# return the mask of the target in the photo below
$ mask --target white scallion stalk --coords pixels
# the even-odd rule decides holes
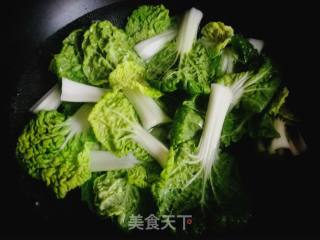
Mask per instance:
[[[264,46],[264,41],[258,39],[250,38],[248,40],[260,54]]]
[[[157,160],[161,167],[165,167],[169,152],[165,145],[162,143],[150,133],[141,126],[139,124],[135,124],[134,123],[132,133],[133,131],[133,136],[134,141],[141,145],[155,160]]]
[[[143,94],[138,91],[136,91],[128,89],[124,89],[123,91],[126,96],[134,107],[137,112],[141,122],[144,128],[148,130],[154,127],[163,123],[170,122],[171,120],[152,98]]]
[[[52,110],[56,110],[59,106],[61,102],[61,92],[58,84],[56,84],[42,97],[33,105],[30,109],[31,112],[36,113],[42,110],[46,110],[48,111]]]
[[[206,180],[210,177],[211,173],[212,167],[217,157],[220,139],[224,121],[227,114],[231,105],[233,96],[230,88],[219,84],[211,84],[211,92],[208,105],[203,132],[202,137],[201,135],[199,146],[199,150],[197,156],[202,165],[204,173],[204,179]]]
[[[96,87],[80,83],[64,78],[62,80],[62,90],[61,99],[62,101],[73,102],[97,102],[100,98],[106,91],[106,89]]]
[[[200,22],[203,16],[203,13],[199,10],[195,8],[191,8],[190,10],[186,12],[183,18],[179,31],[177,38],[177,47],[178,53],[183,54],[187,53],[191,50],[193,43],[197,36],[198,29],[200,24]]]
[[[127,169],[131,168],[139,162],[134,156],[131,152],[126,156],[120,158],[109,152],[105,151],[96,151],[96,150],[90,152],[90,167],[92,172],[97,172],[114,170]]]
[[[134,48],[137,53],[143,60],[147,60],[151,58],[165,47],[165,45],[176,37],[177,33],[178,32],[174,29],[170,29],[153,37],[149,39],[147,39],[136,44]]]

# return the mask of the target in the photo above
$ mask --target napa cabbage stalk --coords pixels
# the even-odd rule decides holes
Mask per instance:
[[[130,102],[134,107],[138,114],[138,115],[143,127],[148,130],[158,125],[172,121],[171,120],[169,116],[162,110],[156,102],[155,100],[148,96],[143,94],[138,91],[134,91],[129,89],[125,89],[124,92],[125,96],[129,99]]]
[[[157,160],[161,166],[165,166],[166,161],[167,159],[168,151],[167,147],[140,125],[136,111],[124,94],[118,91],[111,91],[106,93],[94,107],[89,117],[89,122],[90,122],[97,139],[105,149],[121,156],[128,153],[128,151],[132,151],[133,153],[139,160],[146,159],[150,156]]]
[[[258,53],[262,53],[261,52],[264,47],[264,41],[259,39],[251,38],[248,39],[248,40],[258,52]]]
[[[274,126],[275,130],[279,133],[279,137],[274,138],[272,139],[268,149],[270,154],[274,154],[279,150],[288,149],[291,153],[293,156],[297,156],[306,151],[307,147],[307,145],[299,130],[295,129],[296,134],[295,138],[291,136],[288,132],[287,127],[288,129],[287,123],[283,120],[279,118],[278,118],[274,120]]]
[[[170,29],[153,37],[140,42],[136,44],[134,48],[137,53],[142,59],[146,61],[151,58],[165,47],[167,43],[171,41],[176,37],[177,33],[178,32],[174,29]]]
[[[199,143],[197,153],[192,155],[192,157],[196,163],[200,163],[201,168],[191,181],[198,177],[202,174],[203,179],[202,200],[204,203],[205,195],[205,189],[206,183],[209,179],[212,186],[211,172],[218,158],[219,152],[219,147],[221,138],[221,134],[227,114],[236,106],[241,102],[243,107],[247,105],[250,106],[251,111],[261,112],[270,100],[277,86],[277,81],[271,77],[273,72],[272,66],[268,60],[259,70],[257,73],[249,72],[245,72],[238,74],[234,74],[226,75],[220,79],[215,83],[211,84],[211,90],[203,130]],[[254,104],[248,97],[255,97],[256,99]]]
[[[38,113],[40,111],[45,110],[49,111],[51,110],[55,110],[60,106],[61,102],[61,92],[60,88],[58,84],[55,84],[51,89],[34,104],[30,109],[30,111],[34,113]]]
[[[160,107],[157,103],[156,99],[162,96],[162,92],[159,91],[151,87],[148,83],[145,78],[145,69],[139,62],[127,61],[118,65],[114,71],[110,74],[109,78],[109,82],[112,88],[116,90],[121,90],[126,96],[134,107],[138,114],[140,120],[142,124],[145,129],[150,129],[158,125],[172,121],[168,116]]]
[[[134,83],[130,84],[129,78],[134,78],[134,71],[132,74],[121,76],[118,74],[120,66],[111,75],[110,79],[111,79],[112,86],[118,87],[117,83],[120,82],[125,85],[124,79],[128,80],[127,87],[122,90],[131,103],[135,108],[139,116],[140,121],[145,129],[150,129],[157,125],[171,121],[171,120],[163,110],[159,106],[153,98],[147,95],[145,95],[140,91],[147,92],[151,92],[151,95],[160,96],[161,93],[155,90],[144,90],[149,88],[147,86],[143,87],[138,83]],[[107,89],[95,87],[63,78],[62,81],[62,89],[61,100],[71,102],[97,102],[101,97],[107,90]],[[125,64],[125,68],[121,71],[129,70],[131,65]],[[134,87],[135,84],[138,87]]]
[[[179,31],[177,38],[177,50],[179,54],[185,54],[189,52],[192,48],[194,42],[197,36],[198,29],[202,18],[203,17],[203,13],[199,10],[195,8],[192,8],[188,11],[187,11],[183,18]]]
[[[66,78],[62,78],[62,90],[61,99],[62,101],[75,102],[97,102],[100,98],[106,91],[106,89],[96,87],[81,83],[70,80]]]
[[[92,150],[90,153],[90,166],[91,172],[103,172],[107,171],[125,169],[129,169],[133,167],[137,164],[140,162],[134,157],[135,156],[131,153],[130,153],[126,156],[120,158],[116,156],[110,152],[101,150]]]

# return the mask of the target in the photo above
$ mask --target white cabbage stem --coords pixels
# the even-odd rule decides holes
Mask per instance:
[[[245,90],[249,85],[250,84],[248,80],[250,78],[250,74],[249,73],[245,73],[241,78],[232,84],[230,88],[232,92],[232,99],[231,108],[235,106],[238,103],[242,96]]]
[[[138,144],[156,160],[163,167],[164,167],[167,161],[168,156],[168,152],[169,152],[165,145],[144,128],[137,122],[133,122],[128,119],[127,118],[127,117],[117,111],[112,110],[107,108],[107,111],[111,112],[109,113],[118,115],[118,117],[127,123],[129,127],[130,128],[123,131],[127,132],[131,132],[129,136],[125,136],[135,141]]]
[[[76,112],[76,113],[65,122],[66,126],[68,126],[69,130],[68,136],[66,138],[64,143],[62,144],[61,149],[63,149],[70,139],[71,139],[77,134],[79,134],[87,131],[90,127],[90,125],[88,119],[90,113],[92,109],[92,104],[83,104]]]
[[[157,160],[161,167],[165,167],[165,165],[167,161],[169,151],[168,150],[164,144],[162,143],[150,133],[141,126],[138,124],[134,124],[133,127],[133,140],[139,144],[156,160]]]
[[[56,84],[42,97],[33,105],[30,109],[31,112],[36,113],[42,110],[50,111],[52,110],[56,110],[59,106],[61,102],[61,92],[58,84]]]
[[[262,50],[264,46],[264,41],[258,39],[250,38],[248,40],[259,53],[261,53]]]
[[[148,130],[158,125],[168,122],[172,121],[171,120],[166,114],[158,105],[155,101],[155,100],[150,97],[143,94],[138,91],[136,91],[129,89],[124,89],[123,91],[126,96],[134,107],[137,113],[144,128]]]
[[[224,73],[232,73],[234,70],[234,57],[232,55],[233,53],[229,50],[224,48],[222,56],[221,71]]]
[[[104,151],[99,151],[95,150],[90,152],[90,168],[92,172],[97,172],[114,170],[127,169],[131,168],[136,165],[136,164],[140,162],[136,159],[132,153],[120,158],[116,156],[110,152]]]
[[[90,126],[88,119],[88,117],[92,109],[93,105],[91,104],[85,104],[81,106],[72,117],[68,119],[68,121],[71,126],[76,132],[80,132],[88,130]]]
[[[107,90],[105,89],[92,86],[80,83],[64,78],[62,80],[62,90],[61,99],[62,101],[73,102],[97,102],[101,97]]]
[[[194,40],[196,39],[198,30],[203,14],[201,11],[195,8],[191,8],[190,10],[186,12],[183,18],[179,31],[177,38],[177,49],[180,54],[184,54],[189,52],[191,49],[193,45]]]
[[[287,132],[286,125],[284,121],[280,119],[276,119],[274,122],[274,126],[280,136],[278,138],[274,138],[271,142],[269,149],[269,153],[271,154],[275,154],[277,150],[284,149],[289,149],[292,155],[296,156],[300,154],[306,150],[307,146],[303,138],[300,133],[299,131],[298,134],[296,141],[293,141],[289,136],[288,138]]]
[[[211,92],[209,100],[208,107],[205,119],[203,133],[200,140],[199,146],[199,150],[197,156],[201,163],[204,171],[204,178],[205,180],[209,178],[211,173],[212,167],[214,163],[217,158],[221,134],[225,118],[229,110],[232,100],[233,95],[231,89],[222,85],[218,84],[211,84]]]
[[[261,79],[267,72],[267,70],[257,76],[251,77],[249,73],[244,74],[236,81],[230,86],[225,86],[221,84],[211,84],[211,92],[208,105],[203,131],[200,140],[198,153],[197,158],[202,164],[205,176],[204,180],[206,181],[209,177],[214,163],[217,157],[218,153],[221,134],[226,116],[239,101],[247,89]]]
[[[276,119],[274,122],[274,126],[278,133],[279,133],[280,137],[276,138],[273,139],[270,145],[269,152],[270,154],[274,154],[278,149],[290,149],[290,146],[286,135],[285,122],[279,119]]]
[[[240,100],[246,89],[258,80],[258,78],[249,79],[251,74],[245,73],[235,82],[230,86],[225,86],[222,84],[211,84],[211,92],[208,105],[204,126],[199,145],[199,150],[197,155],[197,159],[202,163],[202,167],[205,175],[204,180],[206,181],[209,177],[211,173],[212,168],[216,159],[217,159],[221,135],[225,119],[228,113]]]
[[[147,60],[151,58],[165,47],[166,44],[171,41],[176,37],[177,33],[178,32],[174,29],[170,29],[153,37],[149,39],[147,39],[136,44],[134,48],[137,53],[143,60]]]

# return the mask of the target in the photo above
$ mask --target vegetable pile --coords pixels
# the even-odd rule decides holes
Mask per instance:
[[[247,38],[235,32],[233,28],[221,22],[210,22],[199,28],[204,13],[193,7],[182,16],[171,16],[163,5],[143,5],[131,13],[123,30],[108,21],[96,21],[87,29],[76,29],[64,39],[61,51],[53,56],[49,69],[57,75],[57,83],[30,109],[35,115],[25,127],[17,142],[16,154],[21,165],[31,177],[41,180],[54,191],[57,198],[64,198],[71,190],[81,187],[82,197],[99,216],[112,218],[123,230],[130,230],[130,216],[154,213],[158,216],[168,215],[191,214],[200,221],[210,218],[220,226],[236,225],[247,222],[250,216],[247,198],[237,168],[237,163],[243,157],[232,155],[231,147],[245,139],[253,140],[262,152],[271,155],[278,154],[286,148],[295,156],[307,148],[296,127],[297,120],[287,107],[288,89],[281,80],[279,72],[270,59],[263,53],[263,41]]]

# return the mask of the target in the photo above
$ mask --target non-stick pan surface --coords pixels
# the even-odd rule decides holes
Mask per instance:
[[[5,201],[2,205],[5,218],[1,234],[25,235],[104,235],[106,239],[114,239],[109,236],[124,236],[109,220],[101,220],[89,210],[85,204],[80,201],[80,191],[74,190],[63,200],[57,200],[51,192],[41,183],[32,179],[21,170],[14,156],[16,138],[31,115],[28,111],[29,107],[51,87],[56,79],[47,69],[53,54],[58,52],[61,46],[61,41],[74,29],[88,26],[92,21],[107,19],[122,28],[131,11],[144,1],[90,1],[55,0],[53,1],[31,1],[8,9],[14,18],[9,21],[8,41],[5,46],[8,53],[6,69],[7,73],[2,81],[9,81],[8,96],[9,124],[3,127],[10,130],[4,141],[9,145],[4,150],[9,156],[2,159],[2,184],[1,197]],[[319,182],[315,159],[311,153],[314,142],[312,136],[314,131],[312,119],[315,110],[312,106],[317,96],[311,94],[310,85],[306,82],[312,80],[313,74],[307,61],[311,61],[305,47],[306,37],[312,28],[308,23],[308,18],[296,14],[305,8],[293,4],[288,8],[269,2],[240,2],[198,1],[162,1],[174,13],[178,14],[192,6],[199,7],[204,13],[203,23],[213,20],[220,20],[232,26],[246,37],[253,37],[266,40],[266,51],[278,65],[284,80],[291,90],[291,106],[301,119],[301,130],[309,145],[309,151],[298,157],[289,157],[273,160],[256,157],[247,157],[246,151],[251,151],[247,147],[239,157],[243,178],[252,198],[253,217],[247,226],[234,232],[216,233],[211,231],[207,236],[214,234],[218,236],[262,236],[285,235],[312,235],[317,233],[317,221],[313,220],[317,213],[316,189]],[[141,239],[159,236],[163,239],[169,234],[161,232],[144,232],[133,234]],[[157,3],[161,1],[145,1],[151,3]],[[133,235],[124,235],[129,239]]]

